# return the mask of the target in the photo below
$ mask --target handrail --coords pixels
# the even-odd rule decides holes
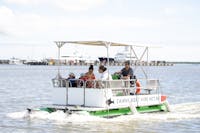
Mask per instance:
[[[127,89],[132,90],[135,92],[138,89],[142,90],[140,91],[148,92],[148,94],[149,94],[154,91],[159,91],[160,87],[160,84],[158,79],[138,79],[137,82],[138,80],[141,84],[141,86],[137,86],[136,83],[136,79],[129,79],[111,80],[85,80],[87,81],[80,79],[72,79],[68,80],[61,78],[63,79],[52,79],[54,88],[55,87],[65,87],[69,88],[70,87],[74,88],[95,89],[110,89],[114,91],[115,90]]]

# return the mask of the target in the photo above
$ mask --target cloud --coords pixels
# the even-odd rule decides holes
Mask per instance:
[[[116,28],[114,29],[132,28],[141,28],[148,27],[157,26],[161,23],[159,21],[155,20],[139,18],[127,17],[122,17],[104,16],[100,16],[98,17],[91,17],[87,18],[87,17],[68,18],[64,17],[60,17],[54,18],[54,20],[51,18],[47,18],[49,22],[50,25],[53,26],[67,28],[82,28],[91,29],[89,28],[96,29],[103,29],[101,28],[111,29]],[[58,19],[59,21],[59,22],[57,21]]]
[[[106,3],[107,0],[4,0],[5,2],[9,4],[13,4],[25,6],[31,6],[35,5],[42,6],[40,5],[51,6],[56,6],[58,8],[62,9],[66,11],[86,11],[92,8],[94,8],[102,5]]]
[[[0,36],[7,36],[8,35],[5,31],[1,30],[0,31]]]
[[[164,8],[164,13],[167,15],[173,15],[177,13],[179,11],[175,8],[171,8],[167,7],[169,8]]]
[[[0,19],[1,17],[0,26],[0,34],[5,36],[6,35],[11,35],[11,37],[25,37],[29,36],[29,37],[37,32],[42,31],[39,29],[43,29],[44,26],[45,28],[45,23],[43,22],[43,18],[42,20],[39,15],[28,13],[13,12],[13,10],[5,6],[1,6],[0,9]],[[0,39],[2,39],[1,37]]]
[[[6,16],[9,17],[14,15],[12,10],[9,8],[5,6],[1,6],[0,8],[0,12],[1,18],[3,14],[4,16],[2,17]]]
[[[0,35],[3,36],[7,36],[9,35],[9,31],[8,28],[9,30],[9,25],[11,25],[13,21],[14,15],[13,11],[7,7],[5,6],[1,6],[0,9],[0,19],[1,17],[0,26]]]
[[[190,15],[196,13],[197,8],[196,10],[196,8],[189,5],[178,5],[180,6],[176,6],[168,7],[164,8],[163,11],[165,15],[177,15],[175,16],[180,15],[178,16],[183,15],[185,16],[186,15]]]
[[[43,3],[48,2],[48,0],[4,0],[6,3],[11,4],[24,5],[34,5],[32,4],[37,5]]]
[[[87,17],[86,16],[82,17],[77,17],[55,16],[49,16],[38,14],[26,12],[18,12],[9,8],[5,6],[1,6],[3,7],[0,7],[0,19],[1,17],[0,26],[0,31],[5,31],[6,28],[6,32],[12,34],[15,38],[24,39],[22,40],[27,39],[40,38],[40,39],[44,36],[45,39],[51,36],[52,37],[65,35],[71,33],[71,34],[75,34],[74,30],[78,31],[89,31],[91,32],[95,30],[96,32],[103,31],[108,31],[112,33],[117,30],[127,29],[129,30],[133,28],[145,28],[158,26],[160,24],[158,20],[146,19],[142,18],[126,17],[103,16],[99,16]]]
[[[52,3],[54,4],[54,2],[56,6],[67,11],[85,11],[91,8],[94,8],[101,5],[105,4],[106,0],[56,0]]]

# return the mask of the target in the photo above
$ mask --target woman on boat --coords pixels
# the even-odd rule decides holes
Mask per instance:
[[[86,81],[86,87],[89,88],[93,88],[94,86],[94,82],[91,80],[95,80],[95,76],[93,72],[94,70],[93,65],[90,65],[89,70],[88,68],[88,72],[85,73],[85,74],[81,79],[85,81]]]
[[[95,76],[93,72],[94,70],[93,65],[90,65],[90,66],[87,73],[85,73],[85,77],[89,80],[94,80],[95,78]]]
[[[100,78],[102,80],[112,80],[112,76],[108,73],[107,68],[102,65],[100,67],[99,65],[99,70],[98,70],[101,75]]]

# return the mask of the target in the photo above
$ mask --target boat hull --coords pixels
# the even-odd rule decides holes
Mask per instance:
[[[29,113],[33,113],[35,111],[45,111],[51,113],[58,111],[62,111],[65,113],[70,114],[79,113],[77,114],[82,114],[83,112],[88,114],[92,116],[104,117],[108,118],[113,117],[124,115],[130,115],[140,113],[158,112],[170,112],[168,102],[164,102],[164,103],[156,105],[144,106],[140,106],[136,107],[132,106],[127,107],[115,108],[94,108],[90,107],[74,106],[63,106],[53,105],[45,107],[43,107],[36,109],[29,109]]]

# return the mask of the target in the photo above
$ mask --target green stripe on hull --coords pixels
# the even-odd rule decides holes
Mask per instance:
[[[89,112],[91,115],[103,117],[112,116],[126,115],[131,114],[131,111],[129,107],[125,107],[127,108],[112,109],[108,110],[95,111],[91,111]]]
[[[124,108],[114,109],[107,110],[95,111],[91,111],[89,112],[91,115],[103,117],[111,116],[112,117],[121,115],[125,115],[132,114],[132,112],[130,108],[128,107]],[[164,104],[160,104],[162,105],[146,106],[140,107],[136,107],[137,111],[140,113],[156,112],[159,111],[168,111],[166,105]]]
[[[85,111],[87,112],[91,115],[95,116],[104,117],[113,117],[123,115],[127,115],[132,114],[132,112],[130,108],[131,107],[124,107],[126,108],[121,108],[106,110],[108,109],[103,110],[93,111]],[[142,113],[152,112],[161,111],[168,111],[167,106],[164,102],[163,104],[159,105],[148,106],[136,107],[137,112]],[[65,111],[62,109],[52,108],[46,107],[48,108],[40,108],[40,110],[49,112],[50,113],[54,112],[58,110],[62,110]],[[84,111],[83,109],[82,111]]]
[[[166,105],[164,104],[159,105],[149,106],[137,107],[137,111],[141,113],[151,112],[162,111],[167,111]]]

